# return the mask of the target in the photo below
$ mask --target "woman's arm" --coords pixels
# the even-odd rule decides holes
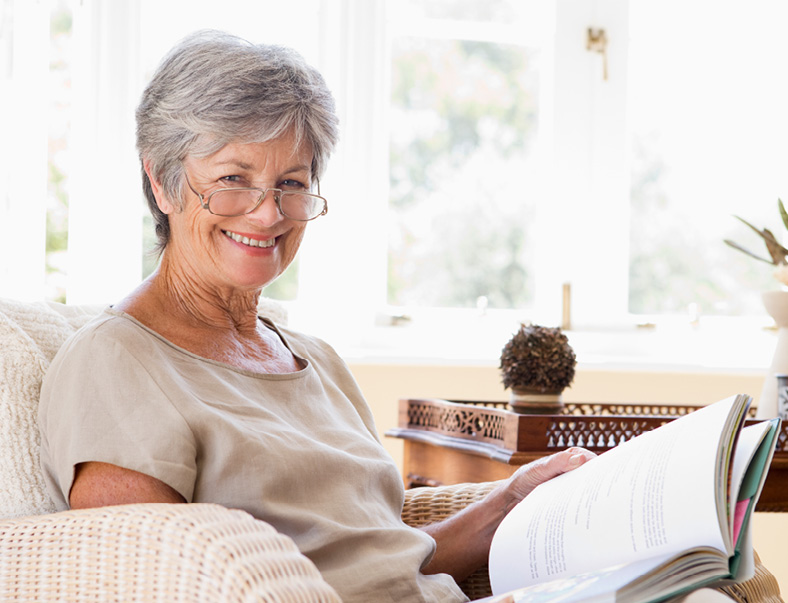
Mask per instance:
[[[421,528],[435,539],[437,544],[434,556],[422,570],[424,574],[449,573],[455,580],[461,580],[486,563],[494,532],[507,513],[539,484],[561,474],[576,468],[596,455],[582,448],[570,448],[523,466],[510,478],[481,501],[471,505],[448,519]]]
[[[74,479],[69,498],[71,508],[76,509],[124,504],[153,502],[166,503],[185,503],[185,499],[171,487],[160,480],[139,472],[103,462],[88,462],[77,465]]]

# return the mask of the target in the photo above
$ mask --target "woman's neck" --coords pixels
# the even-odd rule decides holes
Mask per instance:
[[[155,301],[161,312],[166,312],[171,320],[192,328],[215,329],[223,332],[234,331],[240,334],[252,334],[258,327],[257,307],[261,288],[242,290],[208,284],[189,272],[168,261],[165,253],[160,266],[143,286],[145,290],[139,292],[144,296],[150,296]]]

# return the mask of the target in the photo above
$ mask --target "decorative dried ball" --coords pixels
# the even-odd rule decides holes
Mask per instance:
[[[503,348],[500,363],[504,388],[526,388],[538,393],[559,393],[571,383],[574,377],[576,361],[576,356],[566,337],[559,328],[552,328],[535,325],[521,325],[520,329],[512,337]]]

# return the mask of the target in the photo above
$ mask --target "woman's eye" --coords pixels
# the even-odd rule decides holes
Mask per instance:
[[[284,190],[304,190],[309,188],[301,182],[296,180],[291,179],[287,179],[281,182],[280,187]]]
[[[227,176],[220,178],[220,182],[229,185],[238,185],[242,183],[241,177],[236,175],[230,175],[232,176]]]

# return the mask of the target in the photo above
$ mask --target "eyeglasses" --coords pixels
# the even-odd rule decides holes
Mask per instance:
[[[274,188],[265,189],[250,187],[224,188],[213,191],[206,197],[196,191],[190,182],[188,176],[184,170],[186,181],[189,187],[200,200],[202,207],[214,215],[226,217],[233,217],[247,214],[256,210],[262,203],[268,192],[272,192],[278,210],[281,215],[287,218],[298,221],[310,221],[322,215],[327,214],[327,200],[318,194],[314,194],[297,191],[290,191]]]

